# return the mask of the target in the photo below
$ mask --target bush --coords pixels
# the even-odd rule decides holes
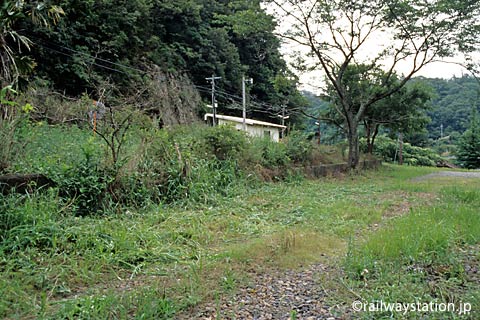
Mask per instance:
[[[413,146],[408,143],[403,143],[403,158],[405,164],[416,166],[435,166],[442,158],[429,148],[424,148]],[[384,161],[391,162],[398,161],[398,143],[396,141],[384,136],[379,136],[376,140],[374,150],[374,154],[380,156]],[[360,147],[363,152],[367,152],[366,142],[365,139],[360,139]]]
[[[282,143],[278,143],[273,141],[268,138],[253,138],[252,144],[250,152],[259,155],[260,158],[258,160],[260,165],[269,168],[273,168],[284,167],[291,161],[287,154],[287,150],[286,145]]]
[[[114,181],[114,174],[106,169],[101,168],[98,161],[94,156],[92,146],[87,144],[82,147],[84,160],[72,167],[66,169],[63,174],[58,175],[54,179],[60,189],[61,196],[67,199],[71,199],[77,215],[84,216],[97,213],[101,209],[108,194],[109,185]]]
[[[247,141],[245,133],[230,126],[221,125],[215,127],[205,128],[202,136],[204,147],[219,160],[233,159],[237,159],[245,149],[247,144]]]
[[[169,203],[183,199],[205,202],[212,200],[215,195],[229,193],[229,187],[241,174],[241,170],[238,164],[238,159],[241,158],[247,144],[245,134],[228,127],[220,126],[216,128],[199,128],[195,127],[188,130],[178,128],[170,131],[162,130],[153,130],[144,132],[135,165],[127,165],[129,172],[124,172],[122,179],[123,187],[128,188],[123,194],[127,193],[135,197],[131,202],[137,204],[152,201],[160,201]]]
[[[470,127],[464,133],[461,137],[458,144],[458,149],[456,153],[458,162],[461,166],[465,168],[472,169],[480,168],[480,121],[477,114],[476,109],[472,109],[472,118]]]
[[[309,141],[304,133],[297,131],[292,131],[285,140],[286,149],[286,153],[289,158],[294,162],[304,163],[310,161],[312,157],[312,151],[313,149],[311,141]]]

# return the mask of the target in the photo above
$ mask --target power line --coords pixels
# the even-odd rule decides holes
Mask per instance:
[[[132,76],[123,70],[121,70],[95,61],[99,61],[114,66],[138,72],[142,75],[148,74],[146,71],[102,58],[96,57],[84,52],[80,51],[61,45],[50,42],[36,37],[37,41],[31,41],[36,45],[45,49],[71,58],[77,58],[73,53],[78,54],[86,58],[90,58],[92,61],[85,61],[93,65],[110,71]],[[248,110],[251,112],[263,113],[275,117],[279,116],[280,109],[278,106],[274,106],[263,101],[258,101],[250,96],[250,101]],[[234,103],[237,102],[242,101],[242,97],[225,91],[214,88],[214,93],[221,97]],[[208,93],[213,92],[211,88],[206,87],[192,83],[179,82],[185,86],[192,86],[201,92]],[[51,46],[55,46],[70,52],[70,53],[66,53],[51,47]],[[241,110],[241,108],[223,106],[221,107],[234,110]],[[301,114],[291,109],[289,111],[291,113]],[[206,78],[207,80],[211,80],[211,78]],[[216,77],[214,78],[218,79],[221,77]],[[44,44],[38,42],[40,41],[44,43]]]

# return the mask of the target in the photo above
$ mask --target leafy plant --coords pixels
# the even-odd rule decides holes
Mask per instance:
[[[435,166],[442,158],[429,148],[423,148],[412,145],[408,143],[403,143],[403,155],[404,163],[415,166]],[[393,162],[398,159],[398,142],[384,136],[381,136],[377,138],[376,146],[374,150],[374,154],[380,156],[384,161]],[[360,144],[362,150],[367,151],[366,139],[361,139]]]
[[[19,33],[15,28],[20,21],[30,19],[34,24],[48,26],[50,22],[56,23],[60,17],[64,12],[59,6],[50,5],[44,1],[34,2],[24,1],[2,0],[0,7],[0,55],[2,63],[0,70],[0,86],[5,82],[10,83],[16,83],[21,73],[31,71],[35,65],[29,57],[22,55],[22,48],[30,49],[32,42],[28,37]]]
[[[304,163],[308,162],[311,158],[313,149],[311,141],[308,140],[306,135],[299,131],[292,131],[285,140],[286,149],[286,153],[293,162]]]
[[[462,135],[458,144],[458,148],[456,153],[458,161],[462,166],[469,169],[473,169],[480,168],[480,122],[476,108],[472,108],[472,114],[470,128]]]
[[[8,168],[15,157],[20,157],[26,145],[26,141],[20,141],[18,135],[21,128],[26,125],[27,115],[32,111],[33,107],[28,103],[21,108],[15,98],[17,92],[10,86],[6,86],[0,90],[0,173],[4,171]]]
[[[115,176],[111,170],[102,169],[99,164],[98,160],[94,156],[93,150],[91,145],[87,144],[82,147],[84,160],[78,164],[72,167],[66,169],[64,173],[56,177],[61,194],[67,200],[71,199],[78,215],[83,216],[97,213],[101,209],[108,194],[108,187],[114,180]]]
[[[282,143],[278,143],[274,142],[267,138],[261,139],[255,139],[252,146],[253,150],[256,154],[260,155],[260,164],[268,168],[273,168],[284,167],[291,161],[287,154],[287,150],[286,145]]]
[[[217,159],[222,160],[239,158],[237,157],[245,150],[247,142],[246,137],[243,131],[239,131],[232,127],[223,125],[214,127],[204,130],[203,137],[205,148],[211,152]]]

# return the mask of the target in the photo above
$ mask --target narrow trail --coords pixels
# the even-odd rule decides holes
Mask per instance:
[[[321,279],[339,277],[342,269],[332,264],[315,263],[305,268],[293,270],[272,271],[268,273],[258,273],[252,272],[250,284],[239,288],[233,294],[223,296],[213,301],[198,306],[186,314],[178,315],[177,319],[201,319],[205,320],[222,319],[237,319],[260,320],[277,319],[281,320],[294,319],[314,320],[325,319],[329,320],[342,319],[352,319],[356,318],[351,306],[346,302],[342,305],[331,305],[328,298],[329,292],[322,286]],[[413,178],[411,182],[419,182],[438,177],[480,178],[480,171],[465,172],[449,171],[444,171]],[[409,211],[411,204],[407,202],[401,202],[393,213],[385,213],[383,218],[387,220],[393,216],[403,215]],[[376,224],[369,229],[375,230],[381,226]],[[429,194],[424,195],[425,201],[429,200]]]
[[[314,264],[302,270],[294,270],[274,271],[267,274],[263,273],[253,275],[251,285],[240,288],[235,294],[204,305],[184,318],[180,316],[179,320],[189,318],[209,320],[214,319],[253,319],[257,320],[278,319],[306,319],[310,320],[319,319],[349,319],[347,315],[341,318],[335,317],[332,313],[336,306],[331,306],[326,302],[327,294],[319,281],[319,276],[324,275],[332,268],[322,264]]]
[[[469,178],[480,178],[480,171],[476,170],[476,171],[465,172],[453,171],[444,171],[433,173],[426,175],[414,178],[411,181],[417,182],[427,180],[432,178],[441,177],[448,177]]]

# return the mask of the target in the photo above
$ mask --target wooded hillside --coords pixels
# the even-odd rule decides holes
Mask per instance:
[[[33,24],[30,19],[20,19],[13,28],[31,40],[31,51],[23,50],[34,59],[36,66],[33,73],[23,74],[23,85],[26,80],[41,79],[55,89],[76,96],[86,92],[94,96],[98,94],[98,87],[107,82],[121,93],[130,94],[140,91],[149,81],[168,81],[166,74],[187,77],[190,81],[179,80],[179,86],[193,86],[208,100],[211,86],[205,78],[214,75],[222,78],[216,83],[220,110],[229,113],[235,113],[241,103],[242,75],[253,79],[253,85],[247,88],[252,99],[249,114],[261,118],[276,118],[281,104],[289,103],[290,107],[297,107],[304,104],[296,88],[296,80],[279,52],[280,42],[274,35],[275,21],[261,8],[259,0],[252,1],[242,0],[231,1],[181,0],[173,1],[151,0],[116,1],[111,0],[91,1],[63,0],[56,3],[65,11],[56,25]]]

